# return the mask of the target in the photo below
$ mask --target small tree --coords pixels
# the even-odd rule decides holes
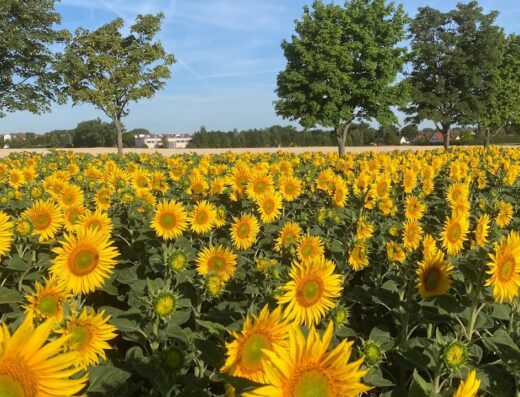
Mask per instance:
[[[168,138],[167,136],[162,136],[161,141],[161,148],[167,148],[169,147],[169,143]]]
[[[405,97],[401,85],[394,84],[404,62],[405,47],[397,47],[404,37],[405,14],[401,6],[387,5],[385,0],[350,0],[343,6],[315,1],[310,9],[305,6],[302,19],[296,22],[295,32],[290,42],[283,40],[282,46],[287,62],[286,69],[279,73],[277,92],[279,98],[275,104],[276,112],[283,117],[297,121],[307,129],[318,125],[334,128],[340,156],[344,154],[348,132],[355,119],[375,119],[385,125],[397,122],[390,106],[400,104]]]
[[[112,119],[117,131],[117,142],[118,154],[123,152],[123,129],[121,119],[129,113],[129,103],[144,98],[152,98],[156,91],[165,86],[165,80],[171,76],[170,66],[175,62],[174,56],[167,53],[159,41],[153,42],[154,37],[160,30],[163,14],[155,15],[139,15],[131,27],[129,36],[122,36],[120,31],[124,24],[123,19],[116,19],[92,32],[81,28],[76,31],[74,37],[68,43],[59,63],[59,70],[63,73],[65,83],[64,92],[71,96],[73,103],[91,103]]]
[[[59,75],[53,70],[54,56],[49,49],[50,45],[65,39],[67,31],[54,31],[53,26],[60,23],[60,15],[54,12],[54,0],[1,0],[0,6],[0,117],[4,116],[6,112],[25,110],[34,113],[40,113],[49,110],[50,103],[58,98],[56,89],[60,80]]]

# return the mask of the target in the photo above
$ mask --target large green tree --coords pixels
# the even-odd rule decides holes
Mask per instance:
[[[455,9],[445,13],[430,7],[420,8],[416,17],[410,22],[411,54],[411,71],[407,77],[408,84],[410,88],[411,102],[404,110],[410,115],[408,121],[418,123],[424,120],[431,120],[444,137],[444,145],[447,150],[450,144],[450,132],[453,126],[471,123],[471,114],[475,104],[480,102],[477,93],[487,90],[490,78],[500,63],[503,38],[502,30],[495,23],[497,12],[485,13],[475,0],[465,4],[459,3]]]
[[[302,19],[295,22],[295,32],[289,41],[283,41],[282,46],[287,62],[286,68],[278,76],[276,111],[282,117],[297,121],[304,127],[324,126],[334,129],[340,155],[344,155],[348,132],[354,121],[375,119],[385,126],[397,121],[391,107],[400,103],[404,98],[402,86],[394,83],[404,63],[405,48],[398,45],[403,39],[406,16],[402,8],[384,0],[350,0],[342,6],[315,1],[311,8],[305,6]]]
[[[50,103],[58,98],[56,88],[60,80],[59,75],[53,70],[54,56],[50,49],[51,45],[63,40],[66,36],[66,31],[55,30],[54,26],[60,22],[60,15],[54,11],[54,0],[0,0],[0,117],[4,116],[6,112],[25,110],[35,113],[40,113],[49,110]]]
[[[74,147],[114,147],[116,142],[116,129],[114,123],[103,122],[101,119],[97,118],[98,119],[80,122],[72,132]]]
[[[121,19],[117,19],[93,31],[80,28],[68,43],[59,63],[59,69],[64,75],[64,91],[72,98],[73,104],[82,103],[91,103],[112,119],[117,131],[117,142],[118,154],[123,152],[123,135],[122,118],[129,114],[129,103],[144,98],[151,98],[157,91],[165,86],[165,80],[171,76],[170,66],[175,62],[174,56],[167,53],[159,41],[154,41],[154,37],[160,31],[163,14],[154,15],[139,15],[130,29],[130,34],[124,37],[121,32],[125,22]]]

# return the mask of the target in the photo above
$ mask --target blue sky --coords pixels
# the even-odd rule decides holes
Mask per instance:
[[[128,129],[144,127],[155,133],[168,132],[193,132],[203,125],[208,129],[259,128],[275,124],[289,124],[276,115],[272,104],[275,99],[276,74],[284,68],[285,62],[280,45],[282,39],[289,38],[293,30],[293,21],[301,16],[303,5],[312,4],[311,0],[85,0],[61,0],[56,9],[62,16],[62,26],[72,31],[78,26],[93,29],[117,17],[122,17],[130,25],[137,14],[163,12],[166,16],[159,38],[168,51],[178,58],[166,87],[150,100],[143,100],[130,106],[130,114],[123,122]],[[54,105],[50,113],[35,115],[25,112],[12,113],[0,120],[0,132],[28,131],[45,132],[54,129],[72,129],[78,122],[98,117],[106,119],[103,113],[90,105],[73,106],[69,105]],[[520,2],[516,0],[480,0],[486,12],[494,9],[500,12],[498,23],[508,32],[520,32]],[[444,10],[452,9],[458,1],[446,0],[404,0],[403,5],[409,14],[414,15],[418,7],[427,5]]]

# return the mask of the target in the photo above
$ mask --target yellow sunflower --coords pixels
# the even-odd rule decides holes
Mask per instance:
[[[108,323],[110,316],[101,311],[97,313],[92,308],[84,308],[81,313],[70,318],[60,332],[68,338],[66,346],[68,350],[79,353],[80,358],[78,365],[82,367],[99,364],[101,359],[106,360],[106,356],[105,351],[112,348],[108,342],[117,336],[115,327]]]
[[[451,277],[454,267],[445,261],[443,251],[437,250],[434,254],[424,257],[423,261],[418,263],[417,276],[417,286],[419,294],[424,298],[427,298],[447,294],[452,282]]]
[[[233,217],[234,222],[231,226],[231,238],[234,246],[238,248],[243,250],[247,249],[253,245],[257,238],[258,234],[260,230],[259,225],[257,218],[253,215],[249,214],[245,214],[238,218]]]
[[[372,388],[361,383],[361,378],[367,374],[368,370],[360,370],[364,358],[348,363],[352,353],[353,342],[342,341],[333,349],[329,351],[334,332],[333,323],[330,322],[322,338],[313,326],[306,338],[298,327],[290,327],[289,332],[289,348],[279,347],[264,353],[270,360],[265,363],[265,368],[267,384],[259,387],[249,392],[243,393],[243,397],[355,397],[371,389]]]
[[[61,243],[61,247],[54,248],[53,252],[57,254],[50,269],[51,273],[55,274],[67,287],[71,291],[76,294],[83,293],[88,293],[103,286],[105,280],[109,278],[116,263],[115,259],[119,254],[116,247],[113,246],[107,234],[99,230],[88,228],[79,228],[76,233],[64,233],[64,239]]]
[[[35,292],[32,294],[25,297],[28,303],[24,306],[25,312],[37,319],[45,319],[53,317],[58,321],[62,320],[63,312],[63,304],[70,295],[67,291],[65,285],[58,280],[55,276],[52,275],[45,279],[43,284],[38,281],[35,282]]]
[[[420,202],[418,198],[412,195],[407,198],[405,208],[405,215],[406,219],[411,220],[417,220],[417,221],[421,220],[424,214],[426,208],[424,204]]]
[[[420,243],[423,231],[419,223],[413,220],[408,220],[403,225],[403,247],[409,251],[412,251],[418,248]]]
[[[55,324],[54,319],[50,319],[35,328],[31,316],[26,316],[23,322],[12,335],[4,323],[0,327],[0,396],[5,397],[31,397],[72,396],[77,394],[85,385],[88,380],[87,376],[74,376],[81,370],[75,366],[78,358],[77,353],[62,353],[62,348],[68,339],[62,337],[46,343]]]
[[[11,244],[13,240],[13,235],[14,225],[9,216],[4,212],[0,210],[0,258],[9,252],[11,248]]]
[[[291,280],[285,284],[281,289],[286,292],[278,300],[278,304],[288,304],[283,315],[290,321],[294,321],[298,324],[304,324],[308,326],[318,324],[326,313],[335,306],[335,301],[341,296],[342,288],[342,276],[338,274],[334,274],[335,266],[333,262],[328,260],[321,256],[315,260],[305,263],[293,262],[290,273]]]
[[[87,210],[83,206],[79,207],[72,207],[64,209],[64,225],[66,230],[70,232],[75,230],[78,222],[80,220],[81,216],[85,215]]]
[[[109,209],[111,204],[111,199],[113,194],[113,190],[107,187],[103,187],[96,192],[94,196],[94,201],[98,210],[102,210],[105,211]]]
[[[487,213],[478,218],[475,230],[475,242],[479,247],[484,247],[488,241],[488,236],[490,225],[490,217]]]
[[[301,195],[302,189],[302,181],[292,176],[281,177],[278,183],[279,188],[281,193],[283,197],[286,201],[293,201]]]
[[[214,246],[206,247],[198,253],[196,260],[197,266],[197,273],[204,276],[210,274],[216,275],[225,282],[232,277],[235,271],[237,263],[236,255],[232,253],[229,249],[220,245],[218,246]]]
[[[258,316],[248,315],[240,332],[231,332],[234,339],[231,343],[226,343],[226,361],[221,371],[230,375],[245,378],[260,383],[266,383],[267,379],[264,370],[265,350],[272,350],[278,348],[287,348],[288,330],[287,321],[282,319],[282,314],[281,307],[276,308],[274,311],[270,312],[267,304],[261,311]]]
[[[216,219],[217,215],[217,210],[214,205],[210,203],[205,200],[203,200],[196,205],[191,214],[189,218],[189,222],[192,230],[196,233],[200,234],[204,234],[210,232],[215,224]]]
[[[356,271],[358,271],[366,267],[369,263],[367,253],[366,245],[364,241],[357,241],[349,254],[348,261],[349,265]]]
[[[403,250],[397,243],[393,242],[389,242],[386,246],[386,250],[388,259],[391,262],[395,262],[402,263],[406,260],[406,256]]]
[[[302,231],[301,227],[297,223],[293,222],[287,222],[283,227],[279,234],[279,235],[276,241],[278,249],[287,248],[294,244],[296,244],[301,235]]]
[[[273,191],[273,181],[271,177],[267,175],[262,172],[258,172],[252,176],[247,185],[246,192],[248,197],[256,201],[263,195]]]
[[[71,184],[67,184],[60,194],[59,199],[59,203],[62,207],[67,208],[77,206],[83,206],[84,197],[82,189],[78,186]]]
[[[461,251],[463,247],[463,243],[466,242],[469,225],[468,221],[466,217],[452,216],[446,220],[443,230],[441,233],[442,242],[443,246],[447,251],[449,255],[457,255]]]
[[[513,215],[513,207],[511,203],[506,202],[502,201],[498,201],[497,204],[499,210],[497,215],[496,220],[497,225],[501,228],[504,228],[508,226],[512,219]]]
[[[480,386],[480,380],[476,378],[476,372],[473,368],[468,374],[465,380],[460,383],[459,386],[453,396],[454,397],[476,397],[478,390]]]
[[[324,244],[320,237],[309,235],[311,234],[306,234],[300,238],[297,249],[297,255],[299,259],[303,262],[311,262],[324,255]]]
[[[368,223],[365,217],[366,216],[360,216],[360,217],[357,222],[357,227],[356,238],[360,240],[364,240],[369,238],[372,237],[374,231],[374,227],[372,224]]]
[[[257,200],[258,209],[260,213],[260,217],[263,223],[266,224],[272,223],[280,216],[282,207],[282,198],[280,194],[273,191],[274,192],[269,192],[259,197]]]
[[[494,298],[496,302],[512,301],[515,297],[519,295],[520,283],[520,234],[512,230],[508,236],[503,238],[499,243],[495,243],[495,253],[489,255],[491,260],[488,264],[489,268],[486,273],[490,275],[486,282],[485,286],[492,286]]]
[[[42,242],[52,240],[63,224],[63,214],[58,204],[56,204],[49,200],[45,201],[39,200],[34,202],[32,206],[24,211],[23,216],[28,218],[31,222],[33,226],[33,235],[39,235],[39,241]]]
[[[75,229],[86,228],[95,229],[106,234],[110,236],[112,232],[113,228],[112,222],[107,213],[98,209],[94,212],[92,212],[87,210],[84,214],[80,216],[75,226]]]
[[[158,204],[154,217],[151,223],[151,228],[155,230],[156,234],[164,239],[169,240],[180,236],[187,226],[187,217],[185,209],[183,205],[173,200],[163,201]]]
[[[423,247],[423,257],[430,255],[435,254],[438,249],[436,241],[432,235],[428,234],[426,234],[423,239],[422,243]]]

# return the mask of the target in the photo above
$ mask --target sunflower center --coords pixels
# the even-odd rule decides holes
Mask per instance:
[[[34,373],[27,365],[24,359],[20,357],[16,357],[16,359],[7,359],[0,364],[0,396],[5,397],[37,397],[37,379]]]
[[[262,362],[263,354],[262,349],[271,349],[271,344],[269,339],[265,334],[257,333],[250,336],[244,343],[242,349],[241,365],[246,369],[244,370],[252,372],[257,371],[262,369]]]
[[[87,327],[82,325],[74,325],[70,330],[70,334],[72,335],[70,340],[70,344],[76,346],[77,349],[80,350],[87,346],[91,338],[91,335]]]
[[[274,207],[274,202],[270,200],[269,200],[265,202],[263,208],[264,206],[264,211],[268,214],[272,213],[274,211],[275,205]]]
[[[304,257],[308,257],[312,255],[313,253],[313,247],[309,245],[307,245],[302,248],[302,253]]]
[[[286,232],[282,239],[284,245],[288,245],[295,241],[295,235],[291,232]]]
[[[301,374],[294,388],[292,395],[295,397],[331,397],[335,395],[332,385],[326,375],[321,372],[315,370],[311,370]]]
[[[89,221],[84,225],[88,228],[91,228],[97,230],[101,230],[103,227],[102,223],[98,220],[94,219]]]
[[[455,223],[450,229],[448,234],[448,238],[451,243],[456,242],[460,239],[462,232],[462,231],[461,227],[459,223]]]
[[[51,218],[49,214],[45,213],[38,213],[34,218],[34,223],[36,228],[41,230],[42,229],[46,229],[51,223]]]
[[[56,296],[48,295],[40,298],[37,304],[37,310],[42,314],[49,317],[53,316],[57,313],[58,309],[58,300]]]
[[[438,287],[440,282],[441,276],[440,270],[436,268],[432,268],[424,274],[424,286],[426,291],[435,291]]]
[[[225,261],[223,258],[219,257],[215,257],[211,263],[210,267],[212,271],[218,272],[222,271],[225,266]]]
[[[499,272],[498,274],[500,279],[503,281],[507,281],[511,280],[515,267],[515,261],[512,255],[507,255],[502,261]]]
[[[308,307],[314,305],[321,297],[323,293],[323,284],[321,280],[317,279],[309,279],[303,281],[300,285],[297,291],[297,299],[300,304],[304,307]]]
[[[164,214],[163,213],[159,220],[162,227],[166,229],[170,229],[176,226],[176,218],[173,214],[167,213]]]
[[[199,224],[205,224],[208,220],[208,215],[206,211],[199,211],[196,216],[196,222]]]
[[[72,273],[77,276],[82,276],[90,273],[96,268],[98,264],[99,256],[97,250],[93,247],[87,246],[81,247],[71,254],[69,263],[69,267]]]
[[[243,223],[238,227],[237,232],[237,234],[239,238],[247,238],[250,232],[250,228],[248,224],[247,223]]]
[[[264,182],[260,181],[256,183],[255,184],[254,189],[255,193],[260,194],[264,193],[266,189],[266,186]]]
[[[296,187],[290,183],[287,183],[285,186],[285,193],[289,195],[293,195],[291,194],[295,193]]]
[[[148,183],[148,181],[146,177],[145,176],[141,176],[137,178],[136,184],[140,187],[146,187]]]
[[[386,182],[382,181],[384,182],[380,182],[377,186],[377,192],[380,197],[383,196],[385,196],[387,192],[387,186]]]
[[[174,297],[170,295],[165,295],[167,296],[163,296],[158,299],[155,305],[155,312],[160,316],[164,317],[170,315],[173,311],[175,307],[175,299]]]

